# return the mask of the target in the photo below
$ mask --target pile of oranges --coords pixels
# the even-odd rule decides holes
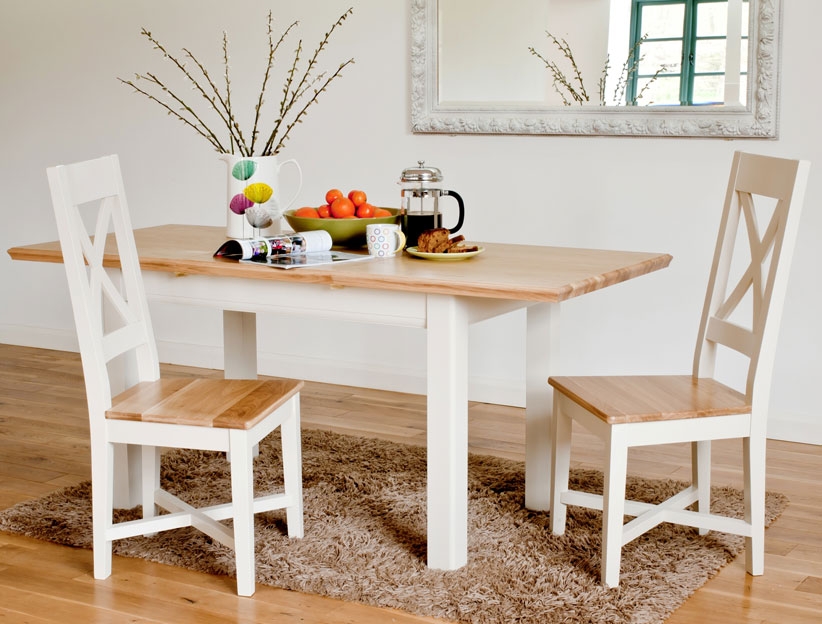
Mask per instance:
[[[331,189],[326,193],[325,198],[326,203],[316,208],[312,207],[302,207],[295,211],[295,216],[306,218],[327,218],[342,219],[388,217],[393,216],[391,212],[383,208],[376,207],[368,203],[366,193],[361,190],[351,190],[346,197],[339,189]]]

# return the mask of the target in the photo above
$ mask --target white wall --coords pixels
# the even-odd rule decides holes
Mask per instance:
[[[463,194],[467,208],[466,237],[485,241],[663,251],[675,256],[670,269],[568,302],[564,307],[562,352],[567,373],[642,372],[687,372],[731,154],[738,149],[814,160],[786,307],[772,395],[772,436],[822,443],[816,409],[822,310],[820,287],[822,133],[808,81],[819,75],[821,4],[815,0],[785,0],[780,140],[748,140],[414,135],[409,131],[409,3],[392,0],[361,0],[325,55],[329,68],[352,55],[357,60],[311,111],[283,155],[300,161],[306,180],[299,203],[317,204],[329,187],[364,188],[375,203],[398,206],[400,171],[422,159],[444,171],[447,185]],[[272,6],[280,26],[302,18],[300,32],[311,49],[331,22],[349,6],[349,0],[290,2],[283,0],[142,0],[138,2],[32,0],[0,3],[0,248],[56,239],[45,174],[46,166],[119,152],[136,227],[172,222],[222,225],[225,168],[204,141],[114,80],[137,71],[166,71],[166,66],[138,34],[144,25],[174,51],[186,45],[216,69],[222,29],[229,31],[234,90],[256,90],[265,51],[265,15]],[[423,392],[424,340],[417,330],[373,329],[396,334],[403,347],[394,361],[384,362],[362,345],[363,326],[316,324],[303,318],[260,318],[261,372]],[[3,253],[0,257],[0,341],[72,350],[75,339],[61,266],[12,261]],[[472,398],[515,403],[523,401],[521,314],[477,325],[471,362]],[[208,311],[157,306],[153,310],[163,360],[221,367],[220,317]],[[286,367],[276,355],[280,351],[292,354]]]

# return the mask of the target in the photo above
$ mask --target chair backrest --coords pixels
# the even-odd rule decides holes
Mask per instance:
[[[714,377],[718,345],[722,345],[748,357],[745,393],[755,410],[764,415],[767,411],[773,365],[780,322],[810,163],[806,161],[793,160],[736,152],[733,160],[695,352],[693,374],[698,377]],[[732,269],[735,278],[740,273],[738,280],[729,290]],[[749,322],[739,323],[739,315],[750,316]]]
[[[91,420],[104,417],[104,411],[110,407],[112,390],[109,378],[109,364],[116,358],[131,360],[126,364],[141,382],[159,378],[159,364],[118,158],[113,155],[93,160],[49,168],[47,172],[78,337]],[[104,267],[104,254],[119,254],[120,273]],[[107,235],[113,227],[113,238],[106,247]],[[86,222],[93,225],[93,236],[89,236]]]

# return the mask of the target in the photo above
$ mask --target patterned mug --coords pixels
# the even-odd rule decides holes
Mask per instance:
[[[405,247],[406,238],[399,225],[395,224],[370,224],[366,226],[366,237],[369,254],[373,256],[382,257],[387,257],[392,256]]]

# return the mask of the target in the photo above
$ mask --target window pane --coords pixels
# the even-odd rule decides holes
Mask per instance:
[[[697,73],[712,72],[725,72],[725,66],[726,42],[724,39],[718,40],[713,39],[709,40],[700,40],[696,41],[695,60],[694,66]]]
[[[697,5],[696,37],[717,36],[724,36],[727,32],[727,2],[710,2],[708,3],[701,3]]]
[[[724,76],[695,76],[693,86],[693,104],[697,105],[699,104],[722,103],[724,100]]]
[[[639,66],[639,74],[654,74],[660,67],[664,67],[667,73],[679,73],[681,70],[682,41],[665,41],[663,42],[647,42],[643,44],[640,49],[640,54],[641,58]]]
[[[747,38],[749,27],[749,4],[748,0],[745,0],[742,5],[742,36]]]
[[[641,32],[639,36],[647,34],[652,38],[682,37],[684,25],[684,3],[680,4],[645,5],[642,7],[641,20]]]
[[[637,86],[637,95],[643,94],[637,99],[637,105],[680,105],[679,95],[680,83],[679,77],[664,77],[660,76],[649,84],[649,79],[639,79]],[[643,93],[642,89],[649,85]]]

